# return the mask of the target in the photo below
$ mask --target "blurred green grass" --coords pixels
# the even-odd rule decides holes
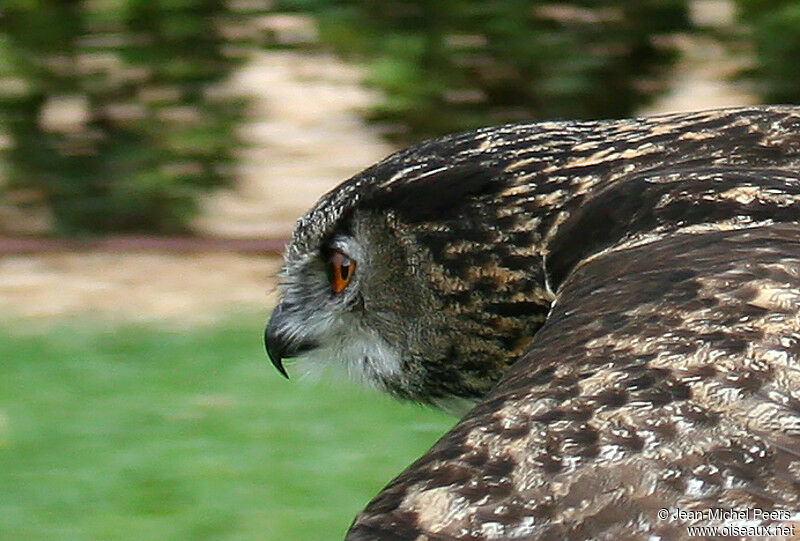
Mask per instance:
[[[303,383],[283,381],[264,357],[261,340],[264,316],[239,316],[215,324],[191,329],[170,328],[164,324],[113,324],[84,321],[63,322],[34,330],[18,324],[0,328],[0,539],[42,540],[103,539],[231,539],[341,539],[353,517],[377,491],[431,445],[455,420],[451,416],[412,405],[405,405],[344,383]]]

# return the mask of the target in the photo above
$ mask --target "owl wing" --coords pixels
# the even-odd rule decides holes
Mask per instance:
[[[347,539],[477,539],[686,537],[691,524],[708,524],[697,513],[713,508],[800,510],[800,224],[790,222],[733,227],[690,228],[616,244],[578,262],[560,283],[552,310],[527,351],[490,394],[424,455],[387,486],[354,520]]]

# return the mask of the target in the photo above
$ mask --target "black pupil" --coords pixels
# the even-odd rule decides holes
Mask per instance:
[[[341,277],[343,280],[347,280],[350,272],[350,264],[348,260],[346,260],[341,263],[340,270]]]

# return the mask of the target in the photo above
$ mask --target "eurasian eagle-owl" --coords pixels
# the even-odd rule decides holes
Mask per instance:
[[[614,121],[550,122],[507,125],[438,138],[392,155],[329,192],[299,221],[285,255],[280,301],[264,335],[272,362],[284,373],[282,359],[301,356],[310,364],[343,363],[354,376],[395,396],[460,411],[475,405],[433,448],[387,486],[354,521],[349,539],[673,538],[686,536],[692,521],[661,520],[660,509],[741,508],[800,510],[800,107],[772,106],[721,110]]]

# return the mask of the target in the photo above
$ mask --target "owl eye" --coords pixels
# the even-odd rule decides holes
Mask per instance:
[[[339,293],[345,289],[353,275],[356,267],[356,263],[343,253],[337,250],[333,250],[329,256],[328,271],[331,287],[334,293]]]

